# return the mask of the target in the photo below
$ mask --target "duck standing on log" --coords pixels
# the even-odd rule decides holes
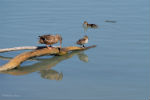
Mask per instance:
[[[84,44],[88,43],[88,36],[86,34],[85,36],[77,41],[76,44],[81,45],[85,48]]]
[[[62,42],[62,37],[60,35],[56,34],[57,35],[45,35],[39,36],[39,43],[43,44],[47,44],[46,45],[48,49],[52,49],[50,48],[51,47],[53,47],[51,45],[58,43],[59,40],[60,44],[60,48],[61,48]],[[49,45],[51,46],[49,47],[48,44]]]

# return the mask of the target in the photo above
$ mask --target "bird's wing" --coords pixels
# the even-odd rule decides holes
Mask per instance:
[[[83,44],[85,40],[83,37],[81,40],[80,38],[77,42],[77,44]]]
[[[53,35],[48,35],[46,36],[45,37],[45,41],[49,41],[49,42],[54,40],[55,38],[55,36]]]

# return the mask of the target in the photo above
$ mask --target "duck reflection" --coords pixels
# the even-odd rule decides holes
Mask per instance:
[[[52,69],[48,70],[42,70],[38,73],[40,73],[42,78],[52,80],[62,80],[63,76],[62,72],[60,73]]]
[[[78,57],[81,61],[86,62],[88,62],[88,56],[83,53],[85,52],[81,51],[74,51],[72,52],[71,52],[65,55],[61,56],[55,56],[51,58],[45,59],[33,59],[35,60],[39,61],[38,62],[34,64],[25,66],[19,67],[15,69],[10,70],[1,72],[0,73],[14,75],[16,76],[29,74],[33,72],[38,72],[40,73],[42,78],[52,80],[62,80],[63,76],[64,75],[60,72],[58,72],[52,69],[52,67],[56,66],[56,65],[62,61],[66,60],[76,55],[78,55]],[[3,59],[5,58],[3,57],[2,57]]]
[[[84,62],[88,62],[88,56],[83,52],[82,52],[78,54],[78,58],[82,61]]]

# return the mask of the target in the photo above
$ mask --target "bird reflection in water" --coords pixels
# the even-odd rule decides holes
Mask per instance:
[[[62,80],[63,76],[62,72],[60,73],[52,69],[48,70],[42,70],[38,73],[40,73],[42,78],[52,80]]]
[[[83,53],[83,51],[74,51],[72,52],[71,52],[65,55],[61,56],[55,56],[51,58],[46,59],[42,59],[36,58],[32,60],[34,61],[38,61],[38,62],[31,65],[30,65],[19,67],[18,68],[6,71],[0,72],[2,75],[2,73],[4,74],[8,74],[17,76],[29,74],[33,72],[39,72],[40,75],[41,73],[41,77],[45,79],[54,80],[62,80],[63,76],[62,72],[58,72],[52,69],[52,67],[56,66],[56,65],[62,61],[66,60],[76,55],[78,55],[78,57],[81,61],[86,62],[88,62],[88,56]],[[0,57],[0,59],[6,60],[7,58],[8,57],[4,58],[6,57]],[[8,59],[10,59],[9,57]]]
[[[88,56],[83,52],[82,52],[78,54],[78,58],[82,61],[84,62],[88,62]]]

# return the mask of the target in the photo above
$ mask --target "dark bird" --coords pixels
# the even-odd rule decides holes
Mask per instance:
[[[112,20],[105,20],[105,22],[110,23],[116,23],[118,21]]]
[[[77,41],[76,44],[81,45],[84,47],[85,47],[84,44],[88,43],[88,36],[85,35],[85,36]]]
[[[60,46],[61,48],[62,41],[62,37],[60,35],[56,34],[57,35],[45,35],[39,36],[39,43],[44,44],[46,44],[47,48],[52,49],[50,48],[51,46],[52,45],[58,43],[58,40],[60,42]],[[48,46],[49,44],[50,46],[50,47]]]
[[[88,22],[86,21],[84,21],[83,26],[85,28],[98,28],[98,25],[94,24],[88,24]]]

